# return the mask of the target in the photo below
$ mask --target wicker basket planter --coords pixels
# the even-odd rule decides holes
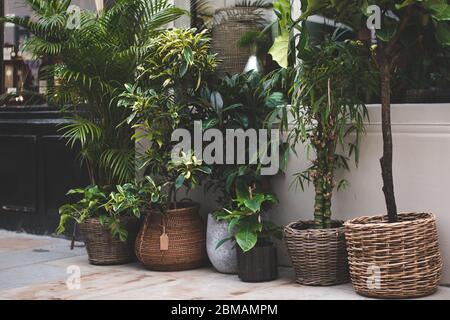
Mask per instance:
[[[248,252],[244,253],[238,245],[237,247],[238,274],[240,279],[244,282],[256,283],[261,282],[266,282],[274,280],[278,278],[278,273],[277,252],[273,243],[266,241],[258,241],[258,244],[253,249]]]
[[[86,247],[90,263],[94,265],[115,265],[129,263],[136,259],[134,252],[134,246],[140,223],[139,220],[133,217],[122,218],[122,222],[128,233],[128,237],[126,242],[123,242],[113,237],[110,230],[106,227],[101,225],[97,218],[92,218],[87,220],[79,226],[81,235],[83,237]]]
[[[247,48],[241,48],[237,46],[238,41],[240,40],[244,33],[253,30],[259,26],[256,20],[258,17],[253,14],[254,8],[249,8],[242,7],[238,8],[226,8],[218,9],[215,14],[215,20],[221,20],[218,24],[214,26],[212,38],[213,47],[213,51],[221,62],[218,67],[217,70],[220,75],[223,75],[227,73],[232,75],[243,72],[250,55],[250,50]]]
[[[285,239],[288,250],[296,275],[296,282],[302,285],[319,286],[327,286],[336,285],[349,282],[349,275],[346,245],[344,229],[341,222],[334,222],[336,228],[332,229],[313,229],[315,222],[310,221],[306,222],[299,222],[288,225],[285,229]]]
[[[204,265],[207,260],[206,247],[206,231],[205,224],[199,214],[199,206],[196,204],[181,205],[178,209],[169,210],[165,216],[158,212],[150,212],[146,215],[144,223],[138,235],[136,242],[135,251],[138,258],[144,265],[148,269],[156,271],[180,271],[198,268]],[[164,225],[168,240],[168,250],[162,250],[161,245],[160,238],[164,232]]]
[[[407,213],[399,215],[399,223],[387,224],[387,217],[364,217],[352,220],[345,223],[347,243],[351,276],[353,285],[357,293],[366,296],[380,298],[409,298],[425,296],[434,293],[438,286],[441,278],[443,263],[439,248],[438,235],[435,216],[427,213]]]

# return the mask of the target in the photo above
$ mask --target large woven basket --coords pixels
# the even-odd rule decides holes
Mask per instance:
[[[193,269],[203,266],[207,260],[206,245],[206,227],[204,222],[199,214],[199,206],[190,204],[188,205],[183,204],[177,209],[170,210],[164,215],[158,212],[150,212],[146,215],[144,223],[138,235],[135,248],[135,251],[138,258],[148,269],[158,271],[179,271]],[[161,250],[161,245],[160,238],[164,232],[164,227],[169,240],[168,250]]]
[[[350,269],[353,286],[358,293],[365,296],[380,298],[409,298],[425,296],[434,293],[438,286],[441,278],[443,263],[439,248],[438,235],[435,216],[427,213],[407,213],[399,215],[399,223],[387,224],[387,217],[364,217],[355,219],[345,223]]]
[[[139,220],[132,217],[123,217],[121,221],[128,233],[127,241],[123,242],[113,237],[110,230],[106,227],[100,224],[99,220],[96,218],[87,219],[84,223],[80,224],[80,233],[84,240],[88,254],[89,262],[94,265],[115,265],[128,263],[136,259],[134,252],[134,247],[135,241],[139,228]]]
[[[258,16],[252,14],[255,8],[226,8],[218,9],[215,14],[215,19],[220,21],[213,27],[212,42],[213,52],[216,53],[220,63],[217,69],[219,75],[229,74],[232,75],[243,72],[250,56],[250,52],[249,48],[242,48],[238,47],[237,43],[246,32],[253,30],[259,26],[258,21]],[[234,13],[231,16],[227,11]]]
[[[331,229],[314,229],[314,221],[292,223],[285,228],[285,239],[288,250],[296,275],[296,282],[302,285],[319,286],[327,286],[336,285],[349,282],[349,274],[344,229],[341,222],[333,222],[335,228]]]

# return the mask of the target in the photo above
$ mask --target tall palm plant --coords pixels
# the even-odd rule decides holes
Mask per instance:
[[[98,13],[83,10],[70,12],[71,0],[23,0],[33,11],[32,17],[2,17],[3,22],[11,22],[26,29],[32,34],[23,45],[23,49],[38,58],[46,56],[53,63],[42,70],[43,77],[49,81],[49,87],[46,95],[48,100],[64,109],[69,105],[82,112],[71,113],[70,122],[61,129],[70,146],[81,145],[81,157],[87,166],[92,185],[110,186],[132,180],[135,176],[133,133],[129,127],[120,125],[129,115],[128,109],[117,107],[119,95],[123,92],[125,84],[134,81],[137,66],[151,48],[151,39],[167,24],[187,13],[171,5],[168,0],[117,0],[113,6]]]

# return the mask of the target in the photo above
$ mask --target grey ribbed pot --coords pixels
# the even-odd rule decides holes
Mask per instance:
[[[207,253],[211,262],[217,271],[227,274],[237,274],[237,254],[236,249],[234,246],[234,242],[228,241],[220,247],[216,249],[218,243],[222,240],[231,237],[230,233],[228,231],[228,224],[225,222],[218,222],[211,213],[208,217],[207,234]]]

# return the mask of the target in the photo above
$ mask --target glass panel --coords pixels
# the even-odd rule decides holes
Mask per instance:
[[[46,81],[39,80],[39,73],[42,66],[47,63],[45,58],[36,60],[26,53],[21,51],[21,45],[24,39],[30,35],[23,28],[7,23],[4,27],[3,56],[3,74],[2,74],[4,86],[0,90],[0,94],[9,93],[13,94],[20,93],[20,95],[10,98],[6,104],[11,105],[34,104],[43,104],[45,101],[35,93],[45,93]],[[32,12],[25,4],[23,0],[4,0],[4,15],[26,16],[30,16]],[[96,11],[96,3],[100,6],[101,0],[72,0],[72,4],[77,5],[84,9]]]

